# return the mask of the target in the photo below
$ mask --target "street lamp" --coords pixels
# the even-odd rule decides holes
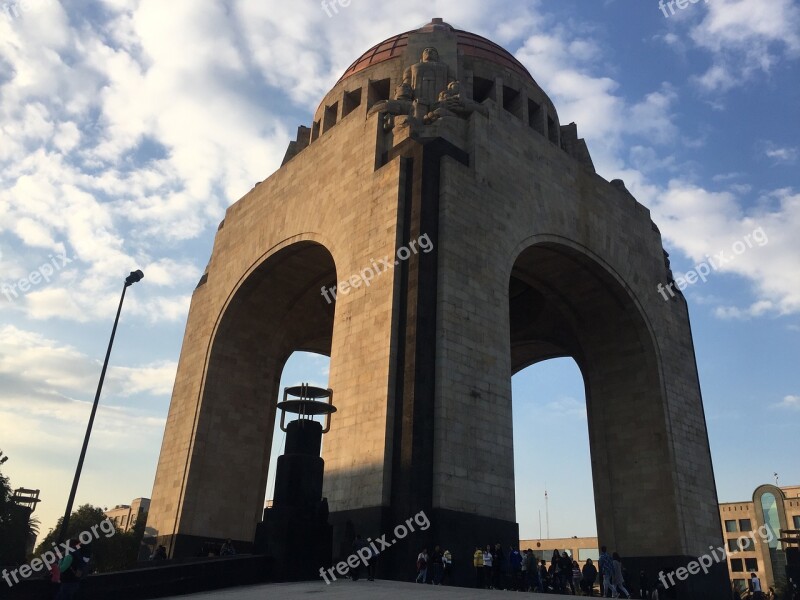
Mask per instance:
[[[97,408],[108,365],[109,360],[126,291],[128,287],[142,280],[145,274],[140,270],[132,271],[125,281],[109,342],[97,389],[76,471],[59,535],[58,542],[64,542],[80,477]]]

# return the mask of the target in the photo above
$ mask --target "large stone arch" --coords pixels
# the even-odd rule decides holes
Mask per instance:
[[[557,236],[536,236],[526,241],[514,260],[509,277],[509,317],[511,370],[513,374],[534,363],[554,357],[572,357],[583,375],[586,392],[591,458],[599,540],[627,556],[662,556],[664,547],[678,547],[679,522],[668,508],[675,505],[674,484],[670,470],[655,467],[671,463],[666,437],[669,427],[657,345],[649,323],[632,291],[610,266],[586,248]]]

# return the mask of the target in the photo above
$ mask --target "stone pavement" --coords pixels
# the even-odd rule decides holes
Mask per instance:
[[[491,598],[507,598],[506,594],[515,594],[512,592],[426,585],[382,580],[371,582],[362,579],[356,582],[341,580],[328,585],[323,582],[312,582],[273,584],[249,586],[183,596],[174,596],[165,600],[207,599],[222,600],[253,600],[309,598],[309,594],[315,594],[310,597],[324,597],[332,600],[345,599],[384,600],[413,598],[417,600],[437,599],[442,600],[473,600]],[[543,599],[544,594],[525,594],[522,598]]]

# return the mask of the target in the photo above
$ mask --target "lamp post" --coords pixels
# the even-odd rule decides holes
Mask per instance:
[[[141,270],[132,271],[125,281],[111,334],[95,397],[88,424],[73,482],[58,539],[59,542],[64,543],[81,473],[101,393],[115,336],[120,315],[127,288],[143,279],[144,275]]]

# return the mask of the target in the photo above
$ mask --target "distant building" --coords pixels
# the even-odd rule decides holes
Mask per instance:
[[[132,501],[130,505],[117,505],[112,509],[105,511],[105,515],[113,522],[119,530],[126,532],[132,529],[136,522],[140,519],[146,520],[150,505],[150,498],[137,498]]]
[[[574,537],[570,538],[552,538],[548,539],[520,540],[520,550],[532,549],[538,560],[546,560],[549,566],[554,549],[562,553],[565,549],[573,560],[577,560],[581,568],[582,568],[589,557],[596,565],[599,559],[599,552],[598,541],[596,537]]]
[[[788,548],[797,548],[800,543],[800,486],[778,487],[771,485],[762,485],[755,490],[751,501],[718,504],[720,519],[726,546],[728,567],[732,583],[741,591],[746,591],[750,573],[754,572],[768,588],[786,580],[787,555],[799,552]],[[599,546],[597,537],[565,538],[520,540],[520,549],[532,548],[539,559],[544,558],[549,564],[553,550],[567,551],[582,567],[588,557],[596,563],[599,555]],[[655,581],[655,574],[651,574],[651,582]],[[609,547],[610,552],[618,549]]]
[[[755,572],[761,580],[771,587],[786,580],[787,548],[787,542],[778,540],[787,536],[790,532],[800,530],[800,486],[778,487],[771,485],[762,485],[755,490],[751,501],[720,504],[720,514],[728,559],[728,564],[732,582],[741,590],[746,590],[750,572]]]

